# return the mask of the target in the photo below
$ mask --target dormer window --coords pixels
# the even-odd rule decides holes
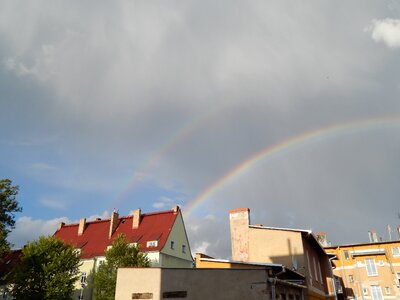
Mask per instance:
[[[131,247],[136,247],[139,245],[135,242],[133,243],[129,243],[128,246]]]
[[[79,256],[80,256],[82,252],[81,248],[76,248],[73,250],[74,254],[75,254]]]
[[[106,251],[109,251],[112,247],[112,245],[108,245],[106,249]]]
[[[153,247],[157,247],[158,245],[158,241],[156,240],[152,240],[154,241],[147,241],[146,247],[147,246],[148,248]]]

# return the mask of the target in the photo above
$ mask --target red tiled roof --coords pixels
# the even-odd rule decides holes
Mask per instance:
[[[110,219],[91,221],[87,222],[83,234],[79,236],[78,233],[79,224],[74,224],[64,225],[55,232],[54,236],[71,245],[77,248],[81,248],[82,253],[81,258],[86,259],[98,256],[104,256],[107,246],[111,245],[116,236],[120,234],[124,234],[126,239],[129,243],[139,243],[141,251],[145,252],[156,251],[160,251],[164,246],[179,212],[171,211],[166,211],[142,214],[140,224],[137,229],[132,229],[133,216],[127,216],[118,218],[117,227],[109,240]],[[147,247],[147,242],[158,240],[158,245],[155,247]]]

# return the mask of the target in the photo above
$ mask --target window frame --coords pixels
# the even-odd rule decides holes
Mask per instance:
[[[378,285],[371,285],[370,288],[371,296],[372,300],[384,300],[382,290],[380,286]]]
[[[367,276],[378,276],[378,271],[376,267],[375,259],[373,258],[367,258],[365,259],[365,263],[367,274]]]

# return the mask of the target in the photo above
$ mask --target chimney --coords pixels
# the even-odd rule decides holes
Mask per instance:
[[[111,216],[110,223],[109,233],[109,237],[110,239],[112,235],[117,227],[118,223],[118,219],[119,215],[116,211],[113,211]]]
[[[172,210],[174,213],[174,214],[178,213],[180,209],[178,205],[177,205],[173,207]]]
[[[375,230],[372,230],[368,232],[370,241],[372,243],[378,242],[378,239],[377,234]]]
[[[86,218],[81,218],[79,223],[78,232],[78,236],[81,236],[83,233],[85,229],[86,225]]]
[[[141,209],[137,209],[133,211],[132,212],[133,219],[132,222],[132,229],[136,229],[139,228],[140,223],[141,219]]]
[[[316,234],[316,238],[318,242],[319,242],[322,247],[329,247],[330,245],[330,244],[327,240],[327,233],[325,232],[320,232]]]
[[[56,230],[60,230],[65,224],[64,222],[60,222],[58,226],[58,229]]]
[[[237,208],[229,211],[230,227],[231,239],[232,255],[232,259],[238,261],[242,261],[246,262],[249,261],[249,236],[250,214],[250,208]]]

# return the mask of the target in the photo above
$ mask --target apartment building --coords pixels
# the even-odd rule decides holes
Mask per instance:
[[[400,299],[400,241],[391,241],[383,242],[378,240],[372,232],[372,242],[340,245],[328,247],[325,248],[326,252],[330,253],[335,256],[334,261],[335,265],[334,274],[341,282],[343,289],[338,291],[341,299],[358,299],[367,300]]]
[[[81,253],[81,261],[82,263],[80,268],[81,276],[79,281],[76,285],[76,293],[74,299],[81,295],[86,299],[92,299],[92,293],[91,278],[93,273],[105,260],[105,253],[119,234],[124,234],[127,241],[133,245],[138,245],[141,251],[145,253],[150,260],[152,267],[185,268],[193,268],[193,260],[180,208],[177,206],[167,211],[154,212],[142,214],[140,209],[134,210],[130,216],[119,217],[118,212],[113,212],[110,219],[98,219],[94,221],[87,221],[83,217],[79,223],[71,224],[67,224],[61,223],[54,235],[66,243],[72,245],[75,249]]]

